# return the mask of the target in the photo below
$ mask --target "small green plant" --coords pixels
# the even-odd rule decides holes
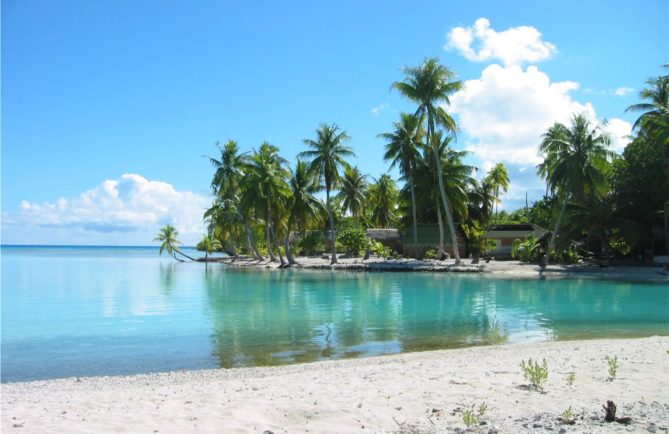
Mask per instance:
[[[521,368],[523,371],[525,379],[527,379],[536,390],[543,389],[543,385],[548,377],[548,366],[545,358],[540,365],[538,361],[534,361],[530,358],[527,363],[523,359],[521,362]]]
[[[569,408],[564,411],[561,415],[561,420],[563,424],[573,425],[575,422],[574,415],[571,406]]]
[[[424,259],[437,259],[438,253],[436,250],[432,249],[431,250],[427,250],[424,255]]]
[[[475,413],[475,405],[472,405],[471,409],[467,409],[463,411],[462,416],[463,414],[463,421],[465,425],[466,425],[468,429],[472,426],[478,424],[478,418]]]
[[[566,379],[568,386],[572,386],[574,382],[576,377],[575,372],[571,372],[567,375],[567,379]]]
[[[484,402],[482,402],[478,407],[478,416],[484,416],[487,411],[488,407],[486,403]]]
[[[617,375],[617,371],[619,366],[618,361],[618,356],[610,357],[607,355],[605,359],[608,365],[608,368],[609,378],[611,381],[615,379]]]

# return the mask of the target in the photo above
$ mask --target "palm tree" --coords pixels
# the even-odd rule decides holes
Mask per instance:
[[[205,252],[205,263],[208,259],[208,254],[221,250],[222,246],[220,242],[215,238],[209,235],[204,235],[200,241],[196,246],[196,250]]]
[[[495,222],[497,222],[498,210],[498,206],[500,202],[500,188],[503,192],[507,192],[509,187],[509,178],[508,171],[504,164],[500,162],[495,165],[489,172],[487,176],[487,179],[494,189],[495,205]]]
[[[318,216],[324,207],[321,201],[314,194],[320,190],[320,186],[316,177],[308,169],[308,164],[304,161],[298,160],[294,169],[291,173],[288,181],[290,189],[290,197],[287,205],[289,213],[285,236],[284,244],[287,258],[290,265],[299,265],[292,256],[290,246],[290,237],[293,223],[297,222],[299,227],[304,228],[308,219]]]
[[[404,113],[400,113],[400,121],[393,123],[395,129],[393,132],[380,134],[379,137],[386,141],[386,151],[383,158],[387,161],[391,160],[390,168],[398,166],[401,174],[408,182],[411,196],[412,218],[414,249],[414,254],[418,256],[418,246],[416,201],[414,180],[416,168],[421,158],[420,152],[422,135],[423,135],[420,118]]]
[[[344,175],[341,179],[340,191],[336,197],[337,200],[341,201],[342,212],[350,211],[356,226],[358,225],[358,218],[359,212],[364,205],[367,188],[367,176],[360,171],[357,166],[353,167],[345,167]]]
[[[254,151],[249,159],[246,172],[241,181],[241,185],[244,193],[241,203],[244,208],[260,210],[265,222],[268,253],[273,261],[275,260],[271,249],[273,243],[277,249],[281,264],[285,265],[276,233],[276,223],[273,217],[273,210],[276,214],[284,204],[289,192],[286,180],[288,176],[287,161],[278,155],[278,148],[264,141],[258,151]]]
[[[572,200],[578,203],[585,203],[589,195],[601,195],[607,183],[605,175],[609,161],[616,155],[608,148],[610,144],[610,137],[600,126],[592,127],[587,118],[581,114],[573,117],[569,128],[562,124],[556,123],[542,136],[543,140],[540,146],[540,152],[544,157],[544,162],[537,166],[538,174],[547,180],[548,187],[560,197],[562,204],[548,247],[545,258],[545,265],[548,264],[550,252],[554,247],[561,221],[568,201]]]
[[[396,210],[398,198],[398,192],[394,181],[388,174],[384,174],[375,180],[375,184],[370,189],[370,202],[372,210],[372,221],[376,227],[385,228],[392,227],[396,217]]]
[[[488,225],[492,212],[495,200],[494,188],[490,180],[486,177],[480,182],[474,181],[469,191],[469,216],[478,220],[480,225],[485,229]]]
[[[449,95],[462,88],[462,83],[458,81],[452,81],[455,77],[454,73],[440,64],[436,58],[427,58],[419,67],[407,67],[403,69],[405,76],[404,81],[392,83],[393,88],[397,89],[402,95],[418,104],[415,115],[427,123],[426,148],[433,150],[433,154],[438,173],[439,192],[446,214],[452,241],[456,264],[461,264],[452,215],[444,187],[438,155],[435,149],[431,148],[432,140],[436,126],[442,126],[445,130],[453,133],[457,131],[457,126],[454,119],[444,110],[441,104],[450,104]]]
[[[352,157],[355,155],[352,149],[344,144],[349,138],[345,131],[341,130],[336,124],[329,125],[325,124],[321,124],[316,131],[316,140],[306,139],[303,142],[311,149],[300,153],[297,158],[304,158],[311,159],[309,166],[309,170],[313,173],[317,174],[320,182],[324,182],[326,193],[326,203],[330,226],[332,250],[331,264],[337,264],[336,251],[336,236],[332,206],[330,196],[330,192],[338,185],[340,178],[339,172],[343,168],[348,167],[345,157]]]
[[[154,240],[162,243],[159,252],[160,256],[164,250],[174,258],[175,260],[182,261],[176,257],[176,252],[183,256],[191,260],[195,260],[187,255],[181,252],[178,247],[181,243],[177,238],[178,232],[174,226],[170,225],[167,225],[161,229],[159,233]]]
[[[260,260],[264,259],[258,250],[256,246],[255,238],[250,228],[249,219],[240,205],[239,192],[239,184],[244,174],[244,169],[247,165],[248,159],[248,155],[245,153],[240,154],[238,144],[233,140],[229,140],[222,148],[219,142],[215,143],[221,154],[218,159],[213,157],[207,157],[216,170],[212,179],[211,187],[213,192],[216,196],[218,201],[225,203],[228,208],[236,212],[236,222],[241,224],[245,233],[250,252],[251,252],[256,259]],[[235,250],[234,244],[231,250]],[[205,218],[210,217],[205,214]]]
[[[666,120],[669,119],[669,75],[665,75],[647,79],[646,83],[649,87],[642,89],[639,95],[641,99],[648,100],[648,102],[633,104],[626,109],[626,112],[643,112],[634,124],[634,129],[641,127],[644,123],[652,119],[656,119],[661,118],[665,120],[665,128],[666,126]],[[669,65],[662,65],[666,68],[669,68]]]

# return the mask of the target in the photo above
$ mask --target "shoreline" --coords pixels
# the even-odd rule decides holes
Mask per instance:
[[[330,266],[330,261],[321,257],[297,257],[296,261],[301,265],[282,268],[279,262],[263,261],[247,258],[236,258],[226,257],[207,261],[238,268],[253,269],[280,270],[284,269],[365,272],[426,272],[479,274],[488,276],[518,278],[553,278],[576,277],[599,278],[610,280],[669,283],[669,271],[661,266],[644,266],[613,265],[602,267],[591,263],[571,264],[567,265],[551,264],[545,270],[536,264],[529,264],[514,260],[492,260],[487,263],[482,261],[478,264],[471,264],[471,259],[464,259],[461,265],[455,265],[454,259],[442,260],[388,259],[373,257],[367,260],[360,258],[338,258],[338,263]]]
[[[471,406],[485,402],[487,409],[476,432],[583,432],[615,432],[644,431],[652,425],[660,433],[669,428],[669,337],[654,336],[649,338],[564,341],[474,347],[269,367],[185,371],[127,376],[74,378],[2,384],[2,432],[132,431],[137,432],[312,432],[454,432],[465,427],[461,413]],[[519,364],[531,357],[548,361],[549,374],[544,393],[527,389]],[[620,416],[633,417],[631,426],[604,423],[601,405],[611,399],[617,404]],[[620,365],[616,379],[607,382],[606,355],[618,357]],[[576,418],[576,425],[562,425],[557,417],[570,406]],[[570,387],[565,379],[570,372],[575,372],[575,381]]]

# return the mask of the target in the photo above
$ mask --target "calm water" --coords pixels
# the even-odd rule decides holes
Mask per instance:
[[[231,269],[219,264],[175,263],[166,257],[158,258],[157,248],[26,247],[2,247],[2,328],[2,382],[62,377],[277,364],[488,344],[599,337],[615,337],[669,334],[669,289],[666,285],[573,279],[547,280],[519,280],[448,274],[360,273],[289,271],[260,272]]]

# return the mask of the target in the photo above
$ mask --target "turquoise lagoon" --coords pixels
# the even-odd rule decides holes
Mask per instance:
[[[479,345],[604,337],[627,337],[669,335],[669,287],[661,284],[583,279],[513,279],[488,276],[434,273],[363,273],[296,270],[268,271],[234,269],[221,264],[177,263],[167,257],[158,257],[158,248],[86,247],[2,247],[2,292],[1,373],[3,382],[78,376],[128,374],[186,369],[270,365]]]

